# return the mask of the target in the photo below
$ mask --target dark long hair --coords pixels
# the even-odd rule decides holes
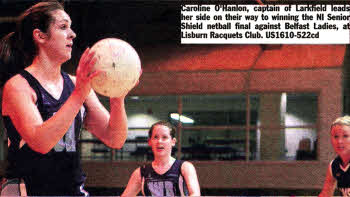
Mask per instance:
[[[38,52],[36,45],[33,38],[33,31],[36,29],[46,33],[50,25],[54,19],[52,16],[51,12],[57,10],[64,10],[63,5],[57,1],[52,1],[41,2],[34,5],[25,11],[18,17],[16,25],[16,30],[10,33],[3,37],[0,41],[0,86],[3,86],[6,81],[32,63],[34,59]]]

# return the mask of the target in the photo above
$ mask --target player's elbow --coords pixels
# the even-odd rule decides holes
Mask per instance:
[[[121,149],[125,143],[126,139],[126,135],[125,137],[119,136],[111,138],[110,138],[107,143],[106,145],[110,147],[110,148],[117,149]]]
[[[27,143],[30,148],[31,149],[36,152],[41,154],[44,155],[50,152],[53,147],[53,145],[48,144],[39,142],[39,141],[34,140],[31,142],[32,141],[27,142]]]
[[[50,152],[50,150],[41,150],[37,151],[37,152],[43,155],[48,154],[46,153]]]
[[[111,141],[107,144],[106,145],[111,148],[114,149],[121,149],[123,146],[125,142],[125,139],[124,141],[114,140],[109,140]]]
[[[120,149],[124,146],[119,144],[118,144],[114,144],[109,146],[110,148],[119,150]]]
[[[325,185],[321,192],[318,196],[321,197],[329,197],[333,196],[334,190],[335,189],[332,189],[326,186]]]
[[[51,148],[49,147],[37,146],[28,144],[29,147],[34,151],[43,155],[44,155],[50,152]]]
[[[34,149],[33,150],[43,155],[44,155],[50,152],[52,148],[53,147],[47,146],[43,147],[45,146],[41,146],[39,147],[38,147]]]
[[[135,196],[137,195],[133,195],[124,193],[120,196],[123,197],[128,197]]]
[[[200,192],[199,191],[197,192],[193,192],[188,195],[190,196],[201,196]]]

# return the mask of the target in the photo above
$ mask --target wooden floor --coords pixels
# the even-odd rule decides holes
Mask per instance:
[[[317,196],[320,192],[320,190],[310,190],[304,189],[296,190],[274,189],[201,189],[201,195],[204,196]],[[86,189],[90,194],[92,196],[120,196],[124,190],[124,188],[94,188],[90,187],[92,188],[86,188]],[[340,193],[334,192],[336,196],[340,195]]]

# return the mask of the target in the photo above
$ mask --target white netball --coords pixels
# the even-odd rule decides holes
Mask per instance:
[[[95,70],[103,70],[100,74],[93,78],[92,83],[92,88],[98,93],[105,96],[110,97],[119,97],[126,94],[134,87],[136,83],[139,79],[141,71],[141,62],[138,54],[134,48],[128,43],[122,40],[115,38],[106,38],[99,41],[92,46],[91,51],[95,51],[95,56],[97,60],[94,67]]]

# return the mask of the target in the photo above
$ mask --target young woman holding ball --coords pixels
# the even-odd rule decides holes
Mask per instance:
[[[93,53],[87,48],[80,59],[76,72],[76,76],[69,75],[61,70],[61,65],[71,58],[73,42],[76,35],[71,28],[71,20],[61,4],[55,1],[37,3],[25,11],[19,18],[16,31],[9,34],[2,39],[0,45],[0,63],[3,70],[1,78],[3,84],[2,113],[9,141],[8,156],[7,160],[9,164],[5,176],[7,180],[3,186],[1,195],[5,196],[12,195],[21,195],[20,183],[24,182],[27,195],[32,196],[44,195],[49,196],[61,196],[65,195],[76,196],[89,194],[83,189],[85,176],[81,168],[77,146],[79,138],[80,128],[84,125],[86,129],[98,138],[109,147],[118,149],[122,147],[127,137],[127,120],[124,105],[124,95],[117,98],[110,98],[110,114],[102,105],[91,87],[91,80],[98,75],[101,71],[93,71],[93,66],[96,60]]]

